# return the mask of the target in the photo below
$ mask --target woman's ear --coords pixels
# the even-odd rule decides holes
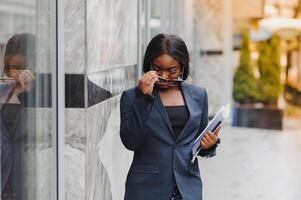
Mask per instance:
[[[184,67],[181,67],[181,71],[179,76],[183,81],[184,79]]]

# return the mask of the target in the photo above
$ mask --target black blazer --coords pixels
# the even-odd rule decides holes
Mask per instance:
[[[127,177],[126,183],[125,200],[169,200],[173,192],[175,180],[182,195],[185,200],[202,200],[202,183],[198,166],[198,162],[190,163],[192,156],[191,150],[193,142],[197,135],[206,127],[208,120],[208,103],[206,90],[202,88],[183,82],[181,88],[189,113],[189,119],[179,136],[175,141],[171,125],[167,114],[158,93],[155,89],[152,95],[143,95],[137,86],[122,93],[120,105],[121,114],[120,137],[125,147],[130,150],[134,151],[134,158]],[[201,152],[201,156],[205,156],[210,157],[215,155],[215,149]]]
[[[10,183],[14,193],[14,199],[18,200],[23,198],[21,193],[22,189],[22,159],[23,155],[22,148],[22,137],[25,137],[26,133],[23,127],[22,117],[23,113],[21,104],[17,109],[10,110],[6,110],[6,112],[15,112],[15,118],[13,122],[13,127],[11,133],[7,129],[3,118],[7,114],[2,111],[3,107],[9,96],[12,91],[13,87],[12,85],[0,85],[0,124],[1,146],[1,194],[2,194],[7,183],[10,178]]]

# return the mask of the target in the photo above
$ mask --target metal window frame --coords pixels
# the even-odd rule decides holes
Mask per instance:
[[[53,35],[54,40],[53,57],[55,65],[52,70],[52,89],[53,115],[54,122],[53,125],[53,145],[55,146],[54,151],[54,167],[55,171],[54,176],[54,198],[58,200],[65,200],[65,191],[64,158],[64,150],[65,116],[65,83],[64,60],[64,1],[57,0],[53,2],[53,9],[55,20]]]

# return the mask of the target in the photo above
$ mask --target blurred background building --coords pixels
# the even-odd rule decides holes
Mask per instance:
[[[260,134],[261,129],[235,129],[230,125],[255,127],[245,116],[252,116],[267,123],[274,120],[269,117],[263,120],[262,110],[276,109],[280,117],[277,122],[282,133],[292,129],[300,135],[301,79],[301,45],[300,41],[301,25],[301,0],[140,0],[66,0],[62,1],[40,0],[0,0],[0,71],[3,71],[3,56],[7,40],[16,33],[30,32],[36,35],[36,65],[35,72],[37,80],[36,107],[27,109],[26,118],[29,129],[24,156],[24,168],[26,199],[52,199],[81,200],[86,199],[119,200],[123,198],[125,179],[133,155],[122,146],[119,136],[119,101],[122,91],[135,86],[142,73],[143,54],[150,39],[158,33],[170,33],[180,35],[187,44],[191,57],[191,71],[188,82],[207,88],[209,96],[209,112],[212,117],[220,106],[228,102],[233,103],[233,114],[227,125],[226,133],[236,133],[254,131]],[[260,45],[266,41],[269,46],[272,36],[276,36],[278,40],[281,88],[272,103],[257,99],[241,101],[234,99],[233,80],[241,60],[240,56],[243,43],[243,33],[247,34],[249,43],[248,47],[254,80],[259,80],[261,76],[261,68],[257,62],[260,57]],[[213,187],[205,190],[209,192],[217,189],[222,182],[215,182]],[[296,198],[280,198],[286,200],[301,199],[301,193],[296,194]],[[247,109],[247,114],[239,114],[239,108]],[[236,137],[232,134],[224,141],[234,142],[229,137]],[[236,199],[232,196],[226,197],[221,193],[227,199]],[[234,121],[243,118],[243,123]],[[270,199],[263,196],[257,199]],[[244,152],[236,148],[237,152]]]

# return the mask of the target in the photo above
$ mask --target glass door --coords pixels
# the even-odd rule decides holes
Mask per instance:
[[[30,200],[41,199],[45,200],[56,199],[56,124],[53,97],[53,83],[56,60],[55,56],[56,48],[55,38],[56,24],[55,6],[53,1],[47,0],[42,1],[28,0],[9,0],[11,1],[0,0],[0,71],[1,75],[0,82],[0,89],[1,161],[1,200],[8,200],[12,199],[21,200]]]

